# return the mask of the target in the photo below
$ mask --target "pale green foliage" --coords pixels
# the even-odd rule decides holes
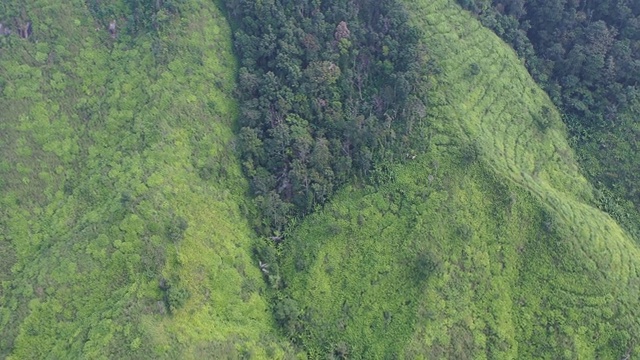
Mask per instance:
[[[129,8],[123,0],[106,3],[103,15],[118,18],[118,34],[114,40],[106,29],[111,18],[100,18],[88,6],[93,1],[31,1],[0,4],[0,16],[6,25],[27,17],[33,24],[33,34],[29,40],[12,35],[0,44],[0,198],[0,358],[21,359],[60,358],[234,358],[249,353],[257,357],[282,357],[289,349],[276,335],[265,299],[258,293],[265,287],[250,255],[252,234],[243,215],[251,208],[244,197],[247,187],[231,149],[235,104],[231,97],[235,64],[231,53],[230,28],[212,2],[180,1],[180,14],[163,12],[155,31],[129,30]],[[170,286],[161,289],[160,280],[166,278]]]

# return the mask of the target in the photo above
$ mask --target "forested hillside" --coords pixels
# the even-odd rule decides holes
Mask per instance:
[[[636,134],[635,7],[623,1],[602,4],[558,1],[462,2],[467,11],[454,0],[260,0],[71,1],[30,0],[0,2],[0,358],[179,359],[631,359],[640,357],[640,250],[632,235],[638,227],[633,152]]]
[[[264,285],[250,252],[254,237],[246,220],[253,207],[245,198],[247,186],[233,152],[228,151],[233,141],[232,127],[237,111],[232,95],[235,67],[228,24],[214,4],[206,1],[157,2],[115,1],[28,1],[0,3],[0,22],[13,33],[0,39],[0,314],[0,358],[20,359],[195,358],[281,357],[291,350],[277,337],[262,290]],[[16,29],[30,22],[29,34],[16,34]]]
[[[320,357],[327,352],[336,357],[458,359],[614,359],[637,357],[639,289],[637,246],[609,216],[590,205],[594,202],[591,185],[580,175],[560,117],[547,96],[538,88],[512,51],[495,36],[449,0],[406,3],[412,23],[424,32],[423,42],[439,67],[427,98],[429,105],[423,124],[428,130],[423,149],[411,163],[393,167],[391,180],[373,187],[348,186],[324,209],[307,220],[293,232],[283,248],[284,258],[281,269],[288,287],[275,315],[292,339],[304,345],[312,355]]]
[[[241,65],[238,78],[238,92],[241,102],[239,143],[245,172],[251,181],[252,192],[264,216],[263,224],[256,224],[261,233],[279,237],[289,219],[305,215],[326,202],[339,187],[355,179],[362,180],[384,176],[384,166],[406,158],[422,134],[413,130],[413,126],[424,115],[425,103],[417,96],[427,85],[424,76],[429,70],[421,65],[426,54],[418,45],[418,31],[407,24],[407,14],[399,3],[393,0],[356,2],[341,0],[317,3],[302,1],[293,4],[239,0],[226,3],[238,26],[233,36]]]
[[[639,238],[640,206],[640,193],[638,188],[640,168],[638,137],[640,133],[637,117],[640,106],[640,90],[637,85],[640,74],[640,5],[633,1],[586,1],[518,0],[490,1],[482,0],[458,0],[462,5],[474,13],[481,21],[514,47],[533,76],[543,87],[563,113],[563,119],[570,129],[571,140],[577,150],[582,167],[598,188],[598,202],[600,207],[614,216]]]

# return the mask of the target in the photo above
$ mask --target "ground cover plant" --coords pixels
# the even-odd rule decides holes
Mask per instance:
[[[60,358],[203,358],[214,354],[230,358],[243,356],[282,357],[290,348],[276,336],[265,298],[260,293],[265,286],[250,254],[253,236],[246,218],[252,206],[245,200],[247,186],[233,152],[227,152],[233,139],[232,126],[238,109],[232,97],[236,65],[231,50],[230,28],[214,3],[196,1],[152,2],[32,1],[1,3],[0,22],[15,31],[0,39],[0,190],[0,358],[21,359]],[[14,29],[27,22],[32,23],[29,36],[19,36]]]

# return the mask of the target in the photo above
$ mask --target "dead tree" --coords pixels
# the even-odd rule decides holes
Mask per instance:
[[[342,40],[344,38],[349,38],[350,36],[350,30],[349,30],[346,22],[345,21],[341,21],[337,26],[334,35],[335,40],[338,41]]]
[[[112,38],[115,39],[116,37],[116,21],[114,20],[113,19],[110,23],[108,28],[109,32],[110,33]]]
[[[20,37],[24,39],[28,39],[32,33],[32,25],[30,21],[28,21],[24,24],[20,24],[19,27],[18,32]]]
[[[268,269],[269,265],[266,263],[261,262],[263,261],[259,261],[259,265],[260,269],[265,275],[269,275],[269,271]]]

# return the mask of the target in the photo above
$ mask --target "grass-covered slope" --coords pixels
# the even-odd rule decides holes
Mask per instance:
[[[275,335],[266,300],[261,296],[263,281],[249,254],[253,237],[246,221],[246,184],[232,152],[232,124],[237,110],[231,96],[235,66],[231,51],[230,30],[216,6],[210,1],[181,1],[179,6],[160,10],[147,21],[131,2],[35,1],[1,3],[0,21],[11,26],[31,20],[33,31],[28,40],[12,35],[0,38],[0,265],[0,358],[21,359],[60,358],[233,358],[250,355],[260,358],[281,357],[288,349]],[[112,39],[107,27],[113,18],[117,21],[117,35]]]
[[[424,121],[425,151],[408,164],[394,168],[391,181],[377,188],[347,188],[320,212],[306,219],[285,244],[282,268],[288,287],[284,295],[296,301],[283,300],[276,318],[316,356],[377,358],[536,359],[614,359],[639,356],[640,250],[610,217],[592,206],[591,186],[579,172],[557,113],[547,96],[537,87],[512,50],[450,0],[406,2],[414,23],[424,31],[424,41],[440,69],[428,98],[430,111]]]

